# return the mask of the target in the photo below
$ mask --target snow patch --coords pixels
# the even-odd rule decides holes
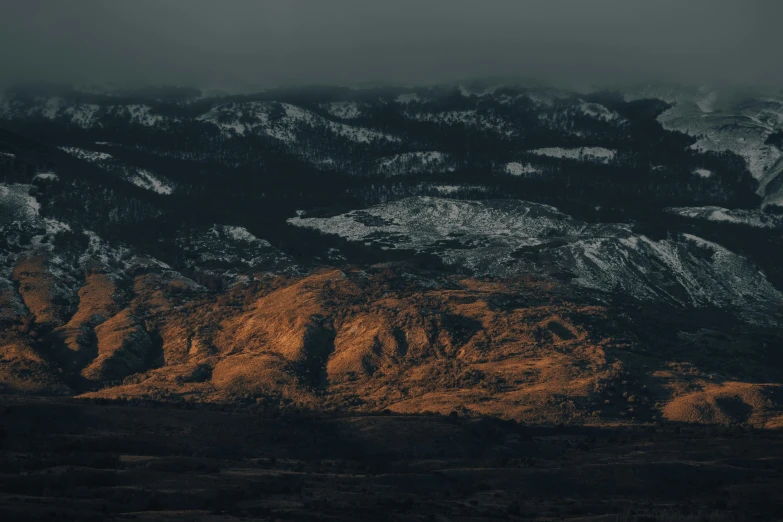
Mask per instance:
[[[621,119],[620,115],[614,111],[611,110],[600,104],[581,101],[579,107],[582,113],[590,117],[608,122],[617,121]]]
[[[587,147],[571,148],[549,147],[529,151],[530,153],[548,157],[559,158],[607,163],[611,162],[616,157],[617,151],[599,147]]]
[[[694,219],[701,219],[716,222],[722,222],[745,225],[758,228],[775,228],[783,226],[783,215],[768,214],[759,209],[748,210],[744,209],[728,209],[715,206],[707,206],[703,207],[676,207],[668,208],[667,212],[689,218]]]
[[[432,187],[432,188],[442,195],[452,195],[457,193],[461,191],[471,191],[486,192],[488,188],[484,187],[475,185],[436,185]]]
[[[53,236],[61,232],[68,232],[72,231],[71,227],[66,223],[54,219],[48,218],[44,218],[44,224],[46,229],[46,233]]]
[[[77,105],[68,107],[62,111],[62,114],[69,119],[72,123],[84,128],[90,128],[96,125],[98,121],[98,114],[101,109],[99,105],[88,104],[86,105]]]
[[[536,168],[530,163],[524,164],[516,162],[512,162],[506,164],[504,168],[505,173],[515,176],[521,176],[531,174],[536,174],[542,172]]]
[[[137,169],[135,175],[129,175],[127,180],[139,187],[164,195],[169,195],[173,193],[174,189],[172,186],[162,181],[152,173],[150,171],[143,169]]]
[[[472,110],[464,110],[460,111],[447,111],[431,113],[407,113],[406,115],[412,119],[419,121],[430,122],[450,125],[459,124],[475,126],[477,121],[476,112]]]
[[[362,109],[357,103],[351,102],[332,102],[334,103],[323,104],[322,106],[330,115],[343,119],[354,119],[359,118],[362,114]]]
[[[425,151],[421,152],[413,152],[403,153],[381,159],[378,164],[378,171],[385,174],[404,174],[417,173],[429,171],[435,171],[454,170],[454,166],[446,167],[448,156],[438,151]]]
[[[75,147],[67,146],[60,146],[59,149],[80,159],[93,163],[108,160],[113,158],[113,156],[107,153],[92,151]]]
[[[244,227],[234,226],[223,226],[222,229],[228,236],[237,241],[242,241],[250,243],[259,243],[262,241],[252,234],[246,229]],[[269,245],[269,243],[265,241],[262,242]]]
[[[241,272],[251,269],[256,270],[263,267],[272,268],[279,272],[293,271],[297,270],[291,259],[274,247],[267,241],[258,238],[242,227],[215,224],[206,231],[187,230],[179,237],[175,239],[175,244],[180,248],[188,266],[197,266],[209,272],[218,274],[236,281],[245,277]]]
[[[154,113],[152,107],[145,105],[129,105],[125,106],[120,106],[115,109],[115,112],[118,116],[128,118],[130,122],[148,127],[153,127],[167,121],[166,117]]]
[[[289,144],[297,143],[301,131],[313,128],[324,128],[337,135],[354,142],[367,144],[379,141],[399,142],[399,138],[371,129],[331,121],[299,107],[286,103],[265,102],[224,103],[199,116],[197,120],[211,123],[220,128],[225,137],[242,136],[248,133],[264,134]]]
[[[513,124],[491,112],[479,114],[476,110],[455,110],[451,111],[431,112],[417,112],[407,111],[403,114],[408,118],[418,121],[435,123],[441,125],[461,125],[480,129],[503,135],[507,137],[512,137],[518,135],[518,130]]]
[[[39,215],[40,205],[36,198],[30,195],[30,191],[33,187],[32,185],[22,184],[0,184],[0,224],[7,219],[27,222],[32,221],[36,221]]]

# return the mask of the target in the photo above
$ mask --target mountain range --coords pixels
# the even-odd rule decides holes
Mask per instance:
[[[662,421],[783,426],[783,364],[783,91],[714,89],[653,85],[576,92],[542,86],[476,84],[415,87],[273,89],[254,94],[206,96],[196,89],[157,88],[96,92],[57,86],[8,88],[0,98],[0,381],[4,393],[260,405],[265,408],[484,415],[538,423],[631,424]]]

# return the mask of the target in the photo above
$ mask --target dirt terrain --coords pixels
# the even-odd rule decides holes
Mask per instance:
[[[6,321],[1,335],[0,383],[7,393],[80,396],[98,398],[255,405],[289,409],[367,413],[385,410],[406,414],[425,413],[483,415],[532,423],[595,425],[645,424],[662,420],[682,422],[776,428],[783,425],[780,331],[727,321],[723,315],[704,312],[701,318],[619,303],[604,303],[567,293],[556,283],[528,278],[480,279],[408,269],[389,264],[360,269],[325,269],[306,276],[259,276],[223,291],[208,291],[177,274],[145,272],[120,280],[98,271],[86,275],[72,312],[42,315],[33,310],[47,309],[45,291],[21,293],[31,312]],[[45,289],[33,271],[26,271],[25,288]]]

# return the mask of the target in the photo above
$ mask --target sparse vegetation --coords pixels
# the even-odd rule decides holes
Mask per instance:
[[[1,397],[0,410],[0,516],[9,520],[162,520],[235,520],[264,518],[365,520],[375,518],[386,520],[461,518],[472,520],[598,520],[630,522],[735,522],[776,519],[783,514],[779,468],[782,440],[779,432],[693,427],[683,431],[670,426],[642,429],[614,427],[540,426],[469,417],[453,411],[450,415],[348,414],[318,414],[296,406],[281,409],[254,402],[231,404],[206,404],[102,399],[50,400]]]

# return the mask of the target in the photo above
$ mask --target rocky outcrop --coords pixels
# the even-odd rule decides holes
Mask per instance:
[[[97,327],[95,331],[97,342],[97,358],[82,371],[82,375],[89,380],[104,383],[120,381],[129,375],[146,370],[152,362],[153,352],[153,342],[146,330],[137,321],[130,309],[126,309]]]

